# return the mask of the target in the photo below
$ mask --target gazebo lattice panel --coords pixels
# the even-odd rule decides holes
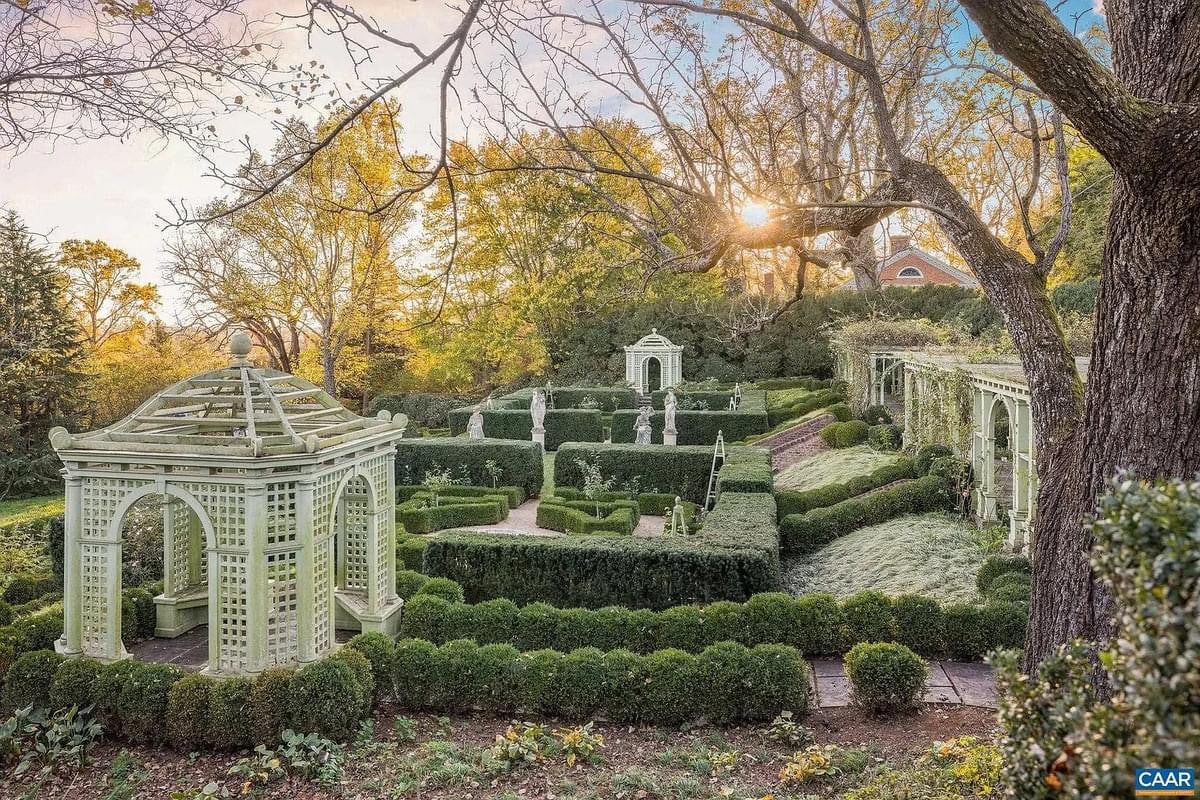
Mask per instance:
[[[206,622],[209,627],[208,671],[223,674],[255,673],[273,665],[306,663],[335,647],[334,625],[351,624],[362,630],[397,631],[401,603],[394,592],[395,562],[393,525],[395,440],[403,436],[404,416],[359,417],[314,385],[295,376],[251,365],[249,338],[234,336],[231,366],[189,378],[155,395],[128,417],[105,429],[73,435],[60,427],[51,432],[51,442],[64,463],[66,476],[64,634],[55,647],[64,654],[116,659],[126,655],[121,643],[121,514],[136,501],[163,505],[164,592],[156,598],[158,636],[176,636]]]

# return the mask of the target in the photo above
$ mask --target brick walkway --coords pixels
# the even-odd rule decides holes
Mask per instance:
[[[932,704],[961,705],[996,709],[997,700],[992,669],[987,664],[944,661],[930,661],[924,702]],[[850,689],[841,658],[810,659],[813,670],[817,706],[824,708],[842,707],[850,704]]]
[[[754,446],[767,448],[771,451],[772,465],[776,472],[826,449],[827,445],[819,438],[819,430],[837,419],[829,414],[823,414],[819,416],[756,441]]]

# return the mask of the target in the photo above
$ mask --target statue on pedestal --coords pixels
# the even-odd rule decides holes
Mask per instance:
[[[476,405],[468,421],[467,432],[469,439],[484,439],[484,420],[482,412],[482,405]]]
[[[677,432],[676,427],[676,419],[677,399],[673,388],[669,388],[664,401],[664,432],[673,434]]]
[[[537,434],[545,432],[544,423],[547,405],[545,392],[541,389],[536,389],[531,400],[530,412],[533,424],[533,433]]]
[[[639,413],[635,425],[635,444],[643,445],[651,443],[651,433],[650,410],[648,407],[643,407]]]

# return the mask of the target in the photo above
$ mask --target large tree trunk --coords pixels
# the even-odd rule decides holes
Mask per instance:
[[[1081,424],[1050,458],[1049,471],[1041,476],[1034,550],[1034,576],[1030,626],[1026,649],[1027,668],[1032,668],[1060,644],[1072,638],[1102,638],[1113,619],[1107,594],[1093,577],[1088,561],[1092,541],[1085,523],[1104,484],[1120,468],[1133,468],[1141,477],[1194,475],[1200,468],[1200,225],[1200,186],[1146,179],[1132,180],[1117,173],[1103,275],[1096,313],[1096,328]]]

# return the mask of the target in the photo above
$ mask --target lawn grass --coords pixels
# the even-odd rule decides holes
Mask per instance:
[[[828,592],[840,597],[871,589],[890,594],[917,593],[948,601],[969,601],[977,599],[976,574],[985,557],[999,545],[988,541],[987,533],[942,514],[904,516],[878,525],[862,528],[836,540],[815,553],[786,561],[784,567],[784,582],[791,593]]]
[[[792,389],[772,390],[768,390],[767,395],[767,405],[768,411],[775,410],[792,404],[802,399],[812,393],[810,390],[799,388],[790,388]]]
[[[777,489],[808,490],[835,483],[842,483],[854,477],[867,474],[881,466],[895,462],[899,456],[893,452],[877,452],[865,444],[854,447],[824,451],[804,461],[789,466],[776,476],[775,485]]]
[[[554,478],[555,452],[545,452],[543,457],[544,479],[541,496],[546,497],[553,494],[554,486]]]
[[[62,494],[56,494],[16,500],[8,500],[0,501],[0,527],[51,517],[63,513],[64,499]]]

